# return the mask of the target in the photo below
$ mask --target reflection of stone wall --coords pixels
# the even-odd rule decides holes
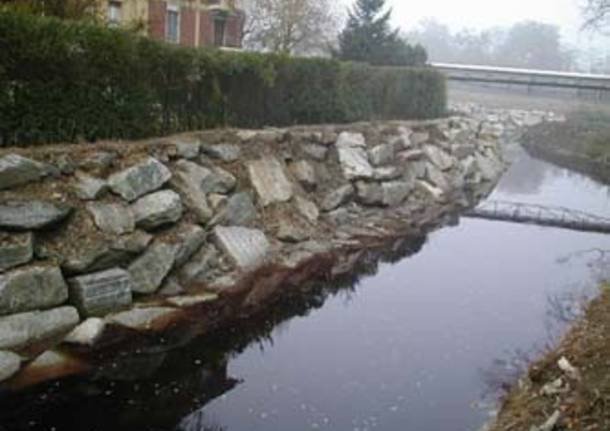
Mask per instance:
[[[218,307],[238,295],[249,308],[264,305],[286,279],[313,258],[346,248],[357,249],[372,239],[423,230],[447,212],[476,199],[478,189],[490,190],[504,168],[495,144],[499,136],[495,129],[468,119],[458,118],[422,123],[401,122],[243,131],[219,131],[190,134],[132,144],[117,143],[73,146],[0,153],[0,352],[0,379],[7,379],[20,368],[21,357],[34,359],[44,350],[58,345],[91,347],[112,327],[141,331],[160,330],[196,306]]]

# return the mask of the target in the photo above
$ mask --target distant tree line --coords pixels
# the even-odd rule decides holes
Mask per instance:
[[[575,52],[562,44],[559,27],[553,25],[532,21],[526,21],[515,24],[507,29],[499,27],[480,31],[466,29],[452,33],[449,27],[435,20],[425,20],[413,31],[409,33],[409,38],[420,43],[426,48],[431,61],[467,64],[487,65],[535,69],[560,70],[573,70],[575,66]]]

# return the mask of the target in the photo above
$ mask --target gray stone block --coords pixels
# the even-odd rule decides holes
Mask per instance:
[[[117,268],[105,271],[73,278],[69,280],[71,301],[78,309],[83,317],[99,317],[104,316],[109,313],[129,307],[132,303],[132,283],[130,275],[127,271]]]
[[[96,225],[101,231],[107,234],[111,234],[120,235],[133,232],[135,229],[135,218],[131,210],[124,205],[117,203],[100,203],[96,202],[87,204],[87,209],[91,214]]]
[[[0,276],[0,315],[13,314],[38,309],[50,308],[64,303],[68,298],[68,289],[61,272],[58,267],[50,266],[34,266],[15,270]]]
[[[136,293],[145,294],[151,294],[157,292],[174,265],[176,253],[179,247],[174,244],[169,244],[158,242],[149,247],[147,251],[130,265],[128,270],[130,274],[132,282],[132,291]]]
[[[67,306],[44,311],[39,311],[23,313],[0,318],[0,349],[17,350],[39,343],[52,338],[64,335],[73,329],[79,322],[79,316],[76,308]]]
[[[0,190],[8,189],[14,187],[26,184],[38,180],[46,175],[48,171],[46,167],[41,163],[21,156],[16,154],[10,154],[0,158]]]
[[[172,175],[168,168],[156,159],[149,157],[147,160],[120,172],[114,174],[108,179],[108,183],[113,192],[121,196],[128,201],[133,201],[146,194],[157,190],[163,186],[170,179]]]
[[[293,195],[292,185],[286,176],[282,165],[278,160],[273,157],[267,157],[262,159],[248,162],[248,167],[250,180],[256,191],[262,205],[267,206],[273,203],[287,202]]]
[[[49,202],[40,200],[24,201],[18,201],[13,200],[0,203],[0,228],[4,228],[12,230],[34,230],[47,228],[64,220],[71,213],[72,208],[64,204]]]
[[[169,190],[164,190],[142,197],[131,206],[135,219],[136,225],[144,229],[149,230],[165,225],[176,223],[182,216],[183,209],[181,200],[179,195],[173,191]]]
[[[232,260],[240,269],[246,270],[250,270],[255,268],[264,262],[270,250],[270,245],[264,233],[259,230],[240,227],[216,227],[214,230],[214,238],[217,244]]]

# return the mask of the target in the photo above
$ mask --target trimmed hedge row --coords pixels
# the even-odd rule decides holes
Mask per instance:
[[[441,74],[430,69],[382,68],[325,59],[308,59],[248,53],[228,53],[210,49],[195,49],[173,46],[123,31],[81,23],[71,23],[4,10],[0,12],[0,145],[25,145],[45,143],[116,138],[134,139],[177,132],[223,126],[249,127],[278,126],[313,123],[334,123],[379,119],[408,119],[437,117],[444,114],[446,103],[445,80]]]

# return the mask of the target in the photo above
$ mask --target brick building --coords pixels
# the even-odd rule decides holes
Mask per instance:
[[[241,48],[242,44],[245,15],[242,10],[237,7],[235,0],[103,0],[105,4],[106,17],[110,25],[129,25],[135,23],[144,24],[144,31],[151,37],[169,42],[193,47],[210,46]]]

